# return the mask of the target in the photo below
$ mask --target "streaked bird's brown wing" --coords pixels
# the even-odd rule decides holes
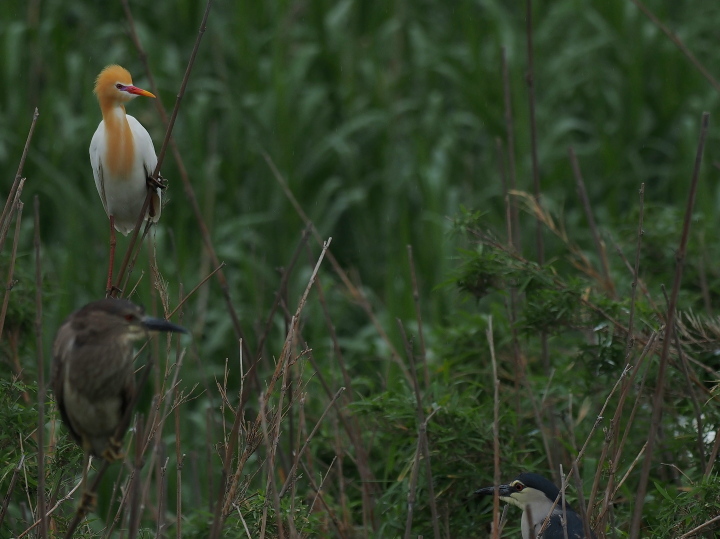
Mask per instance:
[[[66,322],[59,330],[53,346],[53,358],[51,378],[51,383],[56,402],[62,418],[72,437],[78,444],[82,446],[82,441],[80,435],[73,429],[72,424],[68,415],[64,400],[64,369],[66,357],[74,345],[70,324]]]

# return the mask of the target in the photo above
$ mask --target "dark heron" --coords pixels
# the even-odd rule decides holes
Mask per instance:
[[[534,530],[533,537],[538,537],[544,521],[561,491],[550,481],[535,473],[522,473],[508,484],[499,485],[498,492],[500,499],[523,510],[521,521],[521,531],[523,539],[530,539],[530,527],[531,523]],[[565,502],[564,511],[561,498],[552,511],[549,521],[542,536],[543,539],[566,539],[564,528],[567,528],[567,539],[587,539],[582,521],[577,513]],[[486,487],[475,491],[475,495],[493,495],[496,487]],[[563,524],[564,512],[567,519],[565,526]],[[595,535],[591,532],[591,538],[595,539]]]

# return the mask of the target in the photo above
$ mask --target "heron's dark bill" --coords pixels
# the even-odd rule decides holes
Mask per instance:
[[[492,496],[495,491],[495,486],[492,487],[487,487],[476,490],[474,493],[477,496],[485,496],[483,495]],[[498,486],[499,496],[504,497],[510,496],[512,490],[510,485],[504,484]]]
[[[150,331],[183,333],[188,334],[189,333],[187,329],[179,325],[173,323],[161,318],[146,317],[142,319],[142,324]]]

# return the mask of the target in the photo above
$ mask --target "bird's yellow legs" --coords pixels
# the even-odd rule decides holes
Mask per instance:
[[[124,459],[125,455],[122,450],[122,442],[117,440],[113,435],[108,441],[108,445],[101,455],[103,459],[111,463],[120,460]]]
[[[90,446],[89,442],[83,443],[84,449],[84,456],[81,486],[82,493],[81,497],[81,501],[78,508],[78,514],[85,515],[95,510],[97,495],[88,485],[88,477],[90,458]],[[113,436],[108,440],[108,445],[101,455],[103,459],[110,463],[123,459],[125,455],[122,450],[122,443]]]

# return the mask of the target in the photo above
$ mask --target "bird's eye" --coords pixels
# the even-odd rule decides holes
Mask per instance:
[[[126,321],[130,322],[134,320],[134,318],[135,318],[133,314],[126,314],[124,317]]]
[[[121,90],[122,88],[123,90],[123,85],[119,83],[118,82],[115,86],[116,88]]]
[[[525,487],[526,486],[521,483],[516,483],[515,485],[515,489],[519,492],[523,490]]]

